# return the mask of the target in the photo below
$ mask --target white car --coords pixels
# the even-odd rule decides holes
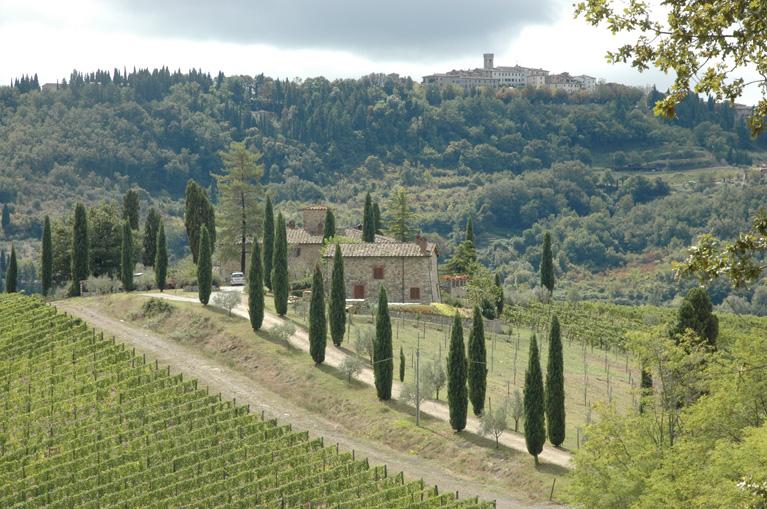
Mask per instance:
[[[245,285],[245,281],[244,274],[241,272],[233,272],[230,277],[230,285],[235,286],[241,286]]]

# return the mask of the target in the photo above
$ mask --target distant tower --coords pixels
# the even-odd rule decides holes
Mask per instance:
[[[494,67],[494,54],[492,53],[485,53],[484,55],[483,53],[484,61],[484,69],[487,70],[492,70]]]

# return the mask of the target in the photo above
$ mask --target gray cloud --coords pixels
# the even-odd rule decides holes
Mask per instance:
[[[430,58],[476,54],[505,46],[525,25],[550,23],[555,19],[562,0],[468,0],[464,1],[436,0],[392,0],[376,2],[355,0],[111,0],[117,9],[116,18],[123,29],[155,36],[172,36],[196,40],[205,39],[239,43],[260,43],[288,49],[342,49],[371,58],[390,59],[405,58],[424,61]]]

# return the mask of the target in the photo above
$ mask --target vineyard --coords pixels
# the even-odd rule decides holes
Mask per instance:
[[[461,500],[418,481],[406,482],[401,474],[389,476],[386,467],[371,467],[366,461],[302,432],[249,413],[248,407],[236,405],[197,387],[197,383],[163,369],[115,342],[98,335],[81,321],[61,314],[40,300],[15,294],[0,294],[0,395],[2,402],[0,441],[0,507],[210,507],[489,508],[493,505],[473,499]]]

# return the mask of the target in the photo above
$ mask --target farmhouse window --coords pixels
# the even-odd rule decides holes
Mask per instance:
[[[411,287],[410,290],[410,299],[413,300],[420,300],[421,296],[420,295],[420,288],[418,287]]]
[[[377,280],[381,280],[384,279],[384,267],[380,266],[373,268],[373,279]]]
[[[355,299],[364,299],[365,297],[365,286],[363,285],[354,285],[353,291],[353,295]]]

